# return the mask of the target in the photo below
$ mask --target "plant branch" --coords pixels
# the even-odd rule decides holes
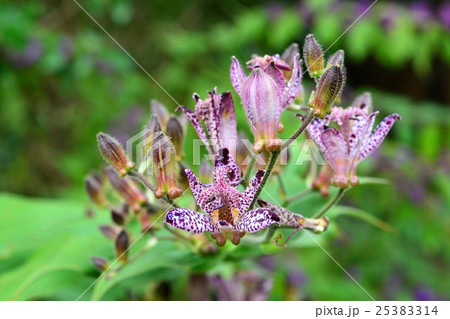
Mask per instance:
[[[306,189],[306,190],[294,195],[290,197],[289,197],[284,201],[282,206],[284,206],[292,202],[298,201],[298,200],[302,199],[311,193],[311,189]]]
[[[274,168],[279,155],[280,155],[280,151],[279,150],[271,152],[271,156],[265,172],[262,180],[253,198],[248,210],[249,211],[253,208],[261,192],[268,180]]]
[[[306,128],[313,119],[314,117],[313,111],[311,111],[308,115],[306,119],[304,120],[302,124],[296,132],[287,140],[282,144],[281,149],[282,150],[289,146],[292,142],[298,138]]]
[[[312,216],[312,218],[316,219],[320,218],[333,206],[340,200],[343,195],[345,191],[346,190],[342,188],[341,187],[335,197],[328,202],[319,212]]]
[[[246,173],[244,177],[244,179],[242,183],[244,187],[246,187],[248,186],[251,174],[251,173],[256,162],[256,154],[252,154],[251,159],[248,166],[247,165]]]

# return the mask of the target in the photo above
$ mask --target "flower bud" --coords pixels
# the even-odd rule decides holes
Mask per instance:
[[[109,265],[109,262],[105,259],[101,257],[92,257],[91,260],[96,269],[100,271],[101,272],[103,272],[108,269]]]
[[[169,120],[169,114],[166,107],[158,101],[153,99],[151,101],[151,106],[153,117],[155,117],[158,122],[160,123],[163,128],[165,128]]]
[[[309,104],[310,107],[315,109],[314,112],[314,116],[324,118],[325,114],[329,114],[331,112],[331,108],[336,98],[340,93],[342,89],[344,82],[344,76],[343,69],[336,64],[325,71],[319,80],[316,86],[316,91],[312,93],[312,98]]]
[[[118,141],[114,138],[106,134],[102,133],[98,133],[97,138],[100,151],[105,160],[121,175],[119,176],[125,176],[129,170],[133,168],[135,164],[129,160],[124,150]]]
[[[178,119],[172,116],[169,120],[167,124],[165,133],[170,139],[176,151],[177,159],[180,162],[183,154],[183,138],[184,136],[183,129]]]
[[[323,217],[318,219],[299,217],[298,222],[302,228],[310,230],[317,234],[319,234],[327,230],[329,224],[329,220],[327,217]]]
[[[147,198],[141,191],[138,186],[134,181],[134,180],[128,177],[120,178],[114,170],[108,169],[107,171],[110,182],[113,187],[125,200],[132,208],[135,212],[139,211],[142,205],[147,202]]]
[[[103,188],[100,181],[96,178],[92,176],[87,176],[85,179],[85,187],[91,201],[97,205],[101,207],[103,207],[107,204],[107,200],[103,191]]]
[[[343,50],[339,50],[331,56],[329,58],[327,62],[326,69],[330,68],[331,66],[336,65],[342,67],[343,67],[344,63],[344,52]]]
[[[126,217],[126,212],[123,211],[123,208],[119,208],[113,207],[111,210],[111,217],[114,223],[118,225],[122,225],[125,223]]]
[[[373,106],[371,94],[368,92],[366,92],[361,95],[355,98],[356,99],[352,102],[351,106],[356,108],[366,110],[367,115],[368,114],[372,113],[373,109]]]
[[[115,241],[115,244],[116,258],[123,263],[125,263],[128,259],[128,255],[129,241],[127,233],[123,230],[122,230],[117,237]]]
[[[176,160],[176,154],[175,149],[168,137],[160,132],[155,138],[150,151],[152,157],[154,176],[156,176],[157,182],[157,187],[155,191],[155,197],[161,198],[166,194],[171,198],[176,198],[182,195],[182,191],[177,184],[179,166]]]
[[[312,184],[312,188],[319,190],[321,195],[325,197],[329,197],[329,190],[331,182],[332,176],[333,178],[334,173],[331,167],[327,164],[326,165],[322,167],[319,174]]]
[[[102,233],[107,237],[113,240],[115,240],[121,230],[119,227],[111,225],[100,225],[99,228]]]
[[[324,71],[324,55],[322,49],[320,45],[312,34],[310,34],[305,38],[305,42],[303,52],[304,60],[307,67],[309,73],[311,77],[316,78],[320,77]]]

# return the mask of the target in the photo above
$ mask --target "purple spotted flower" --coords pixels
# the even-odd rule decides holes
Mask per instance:
[[[231,156],[228,149],[224,148],[217,153],[213,175],[213,184],[202,184],[190,169],[185,169],[188,177],[190,186],[197,203],[206,214],[183,208],[178,208],[170,211],[166,214],[164,222],[175,227],[195,234],[209,231],[219,246],[223,246],[229,237],[233,244],[237,245],[245,234],[257,232],[268,227],[273,224],[279,225],[280,218],[268,208],[258,208],[248,211],[250,205],[263,178],[264,171],[259,170],[243,193],[239,192],[237,188],[241,181],[241,172],[235,161]]]
[[[332,184],[341,188],[345,188],[350,185],[355,186],[359,183],[356,173],[356,168],[359,163],[379,147],[393,125],[395,121],[402,118],[397,114],[393,114],[383,119],[372,133],[372,130],[377,112],[371,112],[371,96],[367,93],[356,99],[352,106],[345,109],[338,107],[333,107],[330,115],[324,119],[315,118],[307,128],[309,135],[322,151],[328,164],[332,169],[334,174],[331,180]],[[339,129],[328,127],[332,121],[339,126]]]
[[[202,141],[207,147],[207,149],[212,158],[222,148],[227,147],[234,156],[236,155],[236,149],[238,138],[236,125],[236,117],[232,97],[230,92],[223,93],[219,95],[216,88],[212,92],[208,92],[209,97],[202,101],[197,93],[192,96],[196,102],[195,111],[180,105],[178,109],[185,113]],[[203,128],[202,121],[206,129]]]
[[[298,52],[291,57],[291,61],[284,61],[278,56],[272,56],[256,57],[248,62],[249,68],[253,70],[247,78],[239,61],[233,56],[230,71],[231,81],[236,91],[240,96],[248,119],[255,137],[254,147],[254,151],[260,153],[265,149],[272,151],[280,149],[282,142],[277,136],[277,132],[283,127],[280,124],[280,117],[283,110],[292,103],[302,90],[301,85],[301,72]],[[290,79],[286,82],[284,74],[290,74]]]

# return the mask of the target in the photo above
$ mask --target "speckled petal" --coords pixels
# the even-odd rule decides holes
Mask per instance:
[[[202,141],[207,147],[210,154],[212,153],[205,133],[202,125],[194,112],[190,109],[184,106],[180,105],[181,106],[178,106],[177,110],[181,110],[187,117],[193,126],[199,137]]]
[[[214,174],[214,182],[217,183],[222,179],[228,179],[228,182],[231,186],[236,187],[242,182],[241,175],[241,171],[239,167],[231,155],[227,148],[221,148],[216,156]],[[225,172],[226,176],[222,176],[222,172]],[[226,167],[225,171],[218,168],[222,168]]]
[[[182,208],[178,208],[168,212],[164,219],[164,223],[168,224],[180,229],[196,234],[204,232],[214,232],[218,231],[217,227],[214,225],[209,217],[203,214],[187,209]]]
[[[237,123],[236,118],[235,110],[233,100],[230,92],[227,92],[220,95],[220,106],[218,114],[220,123],[219,125],[220,129],[219,135],[220,143],[220,147],[227,147],[232,155],[232,156],[236,156],[236,150],[238,143]]]
[[[294,227],[300,227],[299,218],[303,218],[303,216],[294,213],[284,208],[263,200],[258,200],[258,204],[262,207],[270,209],[272,212],[280,218],[280,225],[284,225]]]
[[[333,128],[328,128],[323,132],[321,136],[321,140],[325,150],[323,152],[326,159],[328,163],[333,169],[336,174],[340,176],[346,176],[347,171],[349,166],[348,159],[349,154],[348,151],[348,146],[343,135],[337,130]]]
[[[258,208],[250,211],[244,214],[243,214],[241,218],[236,226],[236,229],[244,231],[250,233],[254,233],[264,229],[268,227],[273,224],[280,225],[280,218],[269,209],[265,208]]]
[[[196,201],[196,202],[200,202],[201,194],[205,191],[206,187],[202,184],[200,182],[191,169],[186,169],[185,172],[188,179],[189,185]]]
[[[230,76],[232,84],[238,94],[240,95],[242,90],[243,84],[246,79],[247,78],[241,65],[237,59],[233,55],[230,70]]]
[[[300,55],[298,54],[297,53],[293,59],[294,61],[292,73],[291,77],[286,86],[286,89],[283,95],[284,97],[282,105],[284,109],[285,108],[291,104],[292,102],[298,95],[302,89],[301,84],[302,73],[300,63]]]
[[[349,149],[350,159],[358,159],[360,151],[364,145],[366,140],[369,136],[371,132],[376,116],[379,112],[374,112],[368,116],[356,115],[353,116],[354,120],[346,120],[349,121],[353,121],[353,125],[351,126],[348,138],[348,143]]]
[[[364,159],[369,155],[376,149],[377,149],[384,139],[388,133],[395,122],[397,120],[401,119],[400,115],[396,114],[391,115],[386,117],[383,121],[379,123],[375,130],[371,135],[366,141],[361,151],[360,156],[360,160]]]
[[[322,152],[326,151],[321,140],[321,134],[322,134],[324,130],[325,120],[323,119],[318,118],[314,118],[311,122],[307,127],[306,130],[310,138],[312,139]]]
[[[246,211],[247,211],[259,187],[263,178],[265,171],[263,170],[258,170],[255,175],[250,182],[248,186],[245,190],[242,197],[241,202],[242,200],[241,207],[241,211],[245,212]]]

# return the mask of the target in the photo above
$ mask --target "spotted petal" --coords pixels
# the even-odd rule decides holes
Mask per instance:
[[[232,155],[232,156],[236,156],[236,150],[238,141],[237,126],[236,116],[233,102],[232,97],[230,92],[220,94],[220,106],[218,114],[220,124],[219,125],[220,129],[219,133],[220,145],[222,147],[227,147]]]
[[[198,179],[195,175],[192,170],[188,169],[185,169],[185,171],[189,184],[191,190],[196,201],[197,202],[199,202],[200,198],[201,195],[206,188]]]
[[[254,176],[245,190],[241,199],[241,211],[245,212],[246,211],[247,211],[262,181],[265,171],[263,170],[258,170]]]
[[[376,116],[379,112],[372,112],[369,116],[355,115],[354,117],[355,119],[353,125],[351,126],[348,138],[348,142],[350,158],[352,160],[356,160],[359,156],[359,154],[371,132]]]
[[[303,218],[303,216],[294,213],[290,211],[279,206],[273,204],[269,202],[262,200],[258,200],[258,204],[262,207],[264,207],[271,210],[271,212],[278,216],[280,219],[280,225],[284,225],[294,227],[300,227],[299,218]]]
[[[227,148],[223,148],[219,150],[219,151],[216,157],[215,163],[214,176],[214,183],[218,183],[220,179],[226,178],[231,186],[237,187],[242,181],[241,176],[241,171],[239,167],[233,158],[230,154],[229,150]],[[225,172],[226,176],[221,176],[223,170],[218,168],[222,168],[222,166],[226,168]]]
[[[391,115],[386,117],[383,121],[379,123],[375,130],[367,140],[362,148],[360,155],[360,160],[364,159],[369,155],[376,149],[377,149],[384,139],[388,133],[395,122],[397,120],[401,119],[400,115],[396,114]]]
[[[273,224],[280,225],[280,218],[269,209],[265,208],[258,208],[247,212],[241,218],[236,226],[237,230],[242,230],[246,232],[251,233],[257,232],[266,228]]]
[[[323,153],[328,163],[333,169],[336,174],[340,176],[345,176],[348,168],[348,146],[343,135],[337,130],[333,128],[328,128],[322,133],[321,138],[322,143],[324,147]]]
[[[300,56],[297,52],[293,59],[293,68],[291,77],[286,86],[285,92],[283,94],[284,98],[283,103],[283,108],[285,108],[291,104],[294,99],[295,99],[302,89],[301,84],[302,73],[300,63]]]
[[[204,232],[214,232],[218,231],[217,227],[214,225],[209,217],[203,214],[187,209],[182,208],[178,208],[168,212],[164,219],[164,223],[168,224],[180,229],[196,234]]]
[[[232,84],[238,94],[240,95],[243,87],[243,84],[247,78],[241,65],[237,59],[233,56],[231,65],[230,70],[230,76]]]
[[[311,139],[312,139],[322,152],[326,151],[325,150],[321,139],[321,135],[324,130],[325,120],[323,119],[318,118],[314,118],[311,122],[306,128],[308,134]]]
[[[202,125],[194,112],[190,109],[184,106],[180,105],[181,106],[178,106],[177,110],[181,110],[187,117],[193,126],[199,137],[202,141],[207,147],[210,154],[213,155],[213,153],[210,148],[207,137]]]

